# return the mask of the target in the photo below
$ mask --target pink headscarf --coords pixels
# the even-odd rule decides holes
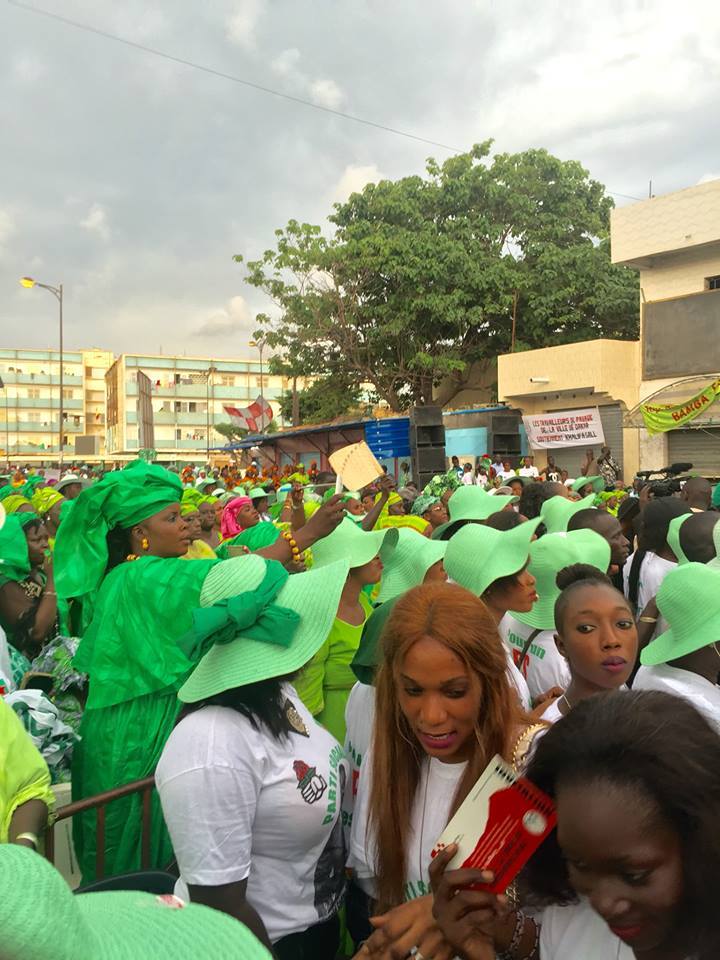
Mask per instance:
[[[248,505],[252,505],[252,498],[245,496],[241,496],[230,500],[223,510],[221,517],[221,534],[223,539],[231,538],[242,532],[245,528],[238,523],[237,514],[240,509]]]

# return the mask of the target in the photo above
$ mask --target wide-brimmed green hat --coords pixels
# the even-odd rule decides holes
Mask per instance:
[[[399,528],[398,533],[398,541],[383,573],[378,599],[378,603],[384,603],[414,587],[422,583],[429,568],[444,557],[448,545],[448,541],[434,541],[410,528]]]
[[[688,558],[682,548],[680,542],[680,529],[686,520],[695,515],[689,512],[673,518],[668,525],[668,531],[666,539],[668,544],[677,558],[678,564],[685,564],[689,562]]]
[[[253,501],[261,499],[266,499],[270,497],[267,491],[261,487],[254,487],[249,491],[248,495]]]
[[[591,565],[605,574],[610,564],[611,549],[607,540],[593,530],[582,529],[568,532],[549,533],[530,544],[530,559],[529,572],[536,578],[536,588],[539,598],[529,612],[512,612],[513,616],[521,622],[539,630],[551,630],[555,628],[554,607],[560,591],[556,584],[556,576],[563,568],[579,563]]]
[[[588,484],[592,484],[594,495],[604,491],[606,487],[606,480],[601,476],[594,475],[596,476],[581,477],[575,480],[570,488],[575,492],[578,492]]]
[[[362,566],[372,560],[379,554],[383,564],[387,564],[398,541],[399,531],[394,528],[366,532],[346,516],[331,534],[315,543],[312,547],[314,567],[320,567],[342,560],[348,561],[351,569]]]
[[[379,658],[379,642],[386,622],[400,596],[397,596],[374,609],[364,624],[359,645],[351,664],[351,668],[357,679],[363,684],[372,685]]]
[[[541,522],[540,517],[527,521],[508,531],[499,531],[480,524],[469,524],[463,527],[450,539],[444,560],[445,569],[451,580],[480,596],[498,579],[518,573],[528,562],[530,543],[536,529]]]
[[[595,495],[591,494],[579,501],[573,501],[561,495],[552,496],[542,504],[540,515],[548,533],[566,532],[570,519],[575,513],[593,506]]]
[[[0,845],[0,899],[3,905],[2,957],[14,960],[150,960],[161,956],[181,960],[196,960],[199,956],[235,957],[241,960],[270,960],[271,955],[246,926],[227,914],[199,904],[186,903],[170,895],[161,896],[139,891],[98,892],[74,895],[60,873],[41,855],[23,846],[8,843]]]
[[[441,539],[446,531],[451,529],[461,521],[483,521],[493,514],[502,510],[509,504],[517,502],[519,498],[515,496],[507,496],[490,494],[480,487],[467,485],[460,488],[454,492],[448,503],[449,521],[434,529],[431,539]]]
[[[656,602],[661,615],[669,623],[669,629],[657,637],[641,652],[640,660],[643,665],[663,664],[687,655],[720,640],[720,570],[714,565],[689,562],[675,568],[666,575],[657,593]]]
[[[296,672],[310,660],[327,638],[336,615],[341,595],[349,569],[347,559],[284,578],[278,592],[264,593],[268,577],[273,574],[275,563],[252,554],[227,560],[211,569],[204,581],[200,597],[201,611],[196,611],[194,635],[179,639],[179,646],[209,639],[215,641],[179,691],[179,699],[184,702],[197,702],[229,689]]]

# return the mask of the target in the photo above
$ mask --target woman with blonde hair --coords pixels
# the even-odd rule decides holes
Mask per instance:
[[[412,589],[397,601],[382,635],[382,657],[376,680],[376,710],[372,749],[362,766],[351,836],[350,863],[357,883],[376,903],[375,933],[364,949],[369,956],[376,950],[392,949],[392,955],[403,956],[412,951],[426,957],[437,957],[445,946],[432,916],[429,878],[430,850],[495,753],[516,764],[521,764],[535,729],[520,707],[508,681],[506,657],[498,637],[496,621],[480,598],[456,584],[430,583]]]

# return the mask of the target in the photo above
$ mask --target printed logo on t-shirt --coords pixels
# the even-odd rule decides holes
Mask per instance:
[[[545,648],[532,642],[525,657],[521,665],[522,650],[528,640],[510,631],[507,637],[508,642],[513,645],[512,655],[515,665],[523,674],[526,679],[531,655],[536,657],[540,660],[544,660],[546,653]]]
[[[314,766],[310,768],[303,760],[297,760],[293,762],[293,767],[298,783],[298,788],[304,801],[309,804],[313,804],[319,800],[324,794],[327,789],[327,783],[323,777],[319,774]]]

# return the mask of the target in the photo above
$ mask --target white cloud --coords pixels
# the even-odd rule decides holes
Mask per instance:
[[[109,239],[110,235],[110,231],[107,219],[107,214],[105,208],[101,205],[93,202],[86,216],[80,221],[79,225],[89,232],[95,234],[105,241]]]
[[[193,335],[199,337],[216,337],[236,335],[243,331],[249,332],[253,322],[253,316],[243,296],[236,295],[225,306],[215,310],[205,317],[193,331]],[[238,351],[238,345],[232,344],[228,352]],[[244,350],[240,349],[240,353],[244,354]]]
[[[313,101],[319,105],[332,109],[337,109],[342,103],[344,99],[344,95],[341,89],[336,82],[331,79],[317,79],[310,84],[310,91]]]
[[[289,48],[284,50],[275,58],[271,62],[271,69],[281,76],[287,76],[296,72],[297,65],[300,58],[300,51],[296,48]]]
[[[352,193],[359,192],[369,183],[375,183],[382,179],[382,175],[376,164],[366,165],[351,165],[347,166],[333,190],[332,197],[333,202],[345,202]]]
[[[234,43],[247,50],[253,50],[256,44],[256,28],[263,11],[263,0],[239,0],[234,12],[226,21],[227,36]]]

